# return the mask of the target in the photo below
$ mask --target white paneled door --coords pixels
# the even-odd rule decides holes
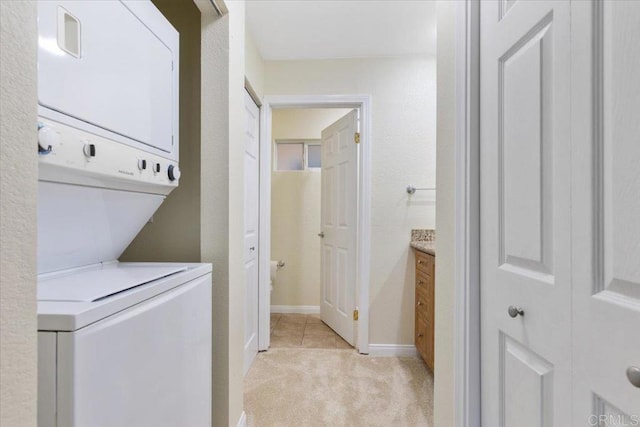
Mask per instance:
[[[244,240],[245,276],[246,283],[245,290],[244,319],[244,374],[248,371],[258,351],[258,285],[259,281],[258,266],[258,250],[259,198],[259,109],[249,94],[245,91],[245,107],[246,119],[245,130],[244,215],[244,228],[245,236]]]
[[[481,256],[481,349],[482,425],[489,427],[514,427],[571,426],[571,312],[570,119],[570,5],[568,0],[502,1],[481,2]]]
[[[572,115],[572,150],[573,257],[574,425],[621,426],[640,426],[640,1],[572,2]]]
[[[509,1],[481,2],[481,139],[481,284],[482,424],[486,426],[640,426],[640,172],[640,1]]]
[[[322,131],[321,230],[321,319],[350,344],[355,345],[355,332],[354,313],[355,307],[357,212],[357,146],[355,142],[358,120],[358,110],[354,110]]]

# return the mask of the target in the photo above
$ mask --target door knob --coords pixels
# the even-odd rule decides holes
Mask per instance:
[[[318,232],[318,236],[322,238],[326,237],[325,236],[324,232],[320,232],[319,234]]]
[[[627,377],[629,381],[634,387],[639,388],[640,388],[640,368],[636,366],[631,366],[627,368],[626,373]]]
[[[250,251],[254,251],[255,249],[255,247],[253,246],[249,248]]]
[[[509,316],[513,318],[517,317],[518,315],[522,316],[524,315],[524,311],[519,307],[515,306],[511,305],[513,306],[509,306],[508,311]]]

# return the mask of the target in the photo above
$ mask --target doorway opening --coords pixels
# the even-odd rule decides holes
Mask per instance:
[[[259,350],[267,350],[271,344],[272,312],[274,321],[285,315],[297,314],[300,322],[309,322],[310,329],[324,329],[320,317],[343,337],[334,341],[343,346],[350,342],[360,353],[368,353],[368,302],[370,194],[370,96],[287,96],[265,97],[261,112],[260,163],[260,267],[258,316],[259,320]],[[327,277],[334,272],[344,273],[340,268],[349,264],[352,268],[352,286],[340,288],[339,277]],[[352,185],[352,194],[340,192],[345,208],[341,211],[329,209],[332,205],[331,198],[339,200],[335,190]],[[330,226],[343,220],[341,229],[354,238],[350,244],[341,243],[339,248],[331,243],[343,238]],[[346,148],[339,159],[336,149],[342,146]],[[331,289],[321,290],[323,282],[332,284]],[[334,294],[337,289],[344,293],[341,299]],[[333,145],[334,157],[328,152]],[[341,179],[348,185],[336,184]],[[272,282],[272,270],[277,270]],[[309,338],[308,345],[317,337]],[[339,299],[341,304],[331,304]],[[346,215],[352,215],[348,222]]]
[[[334,108],[324,109],[295,109],[274,109],[272,117],[271,248],[272,258],[270,272],[271,291],[270,320],[271,348],[284,347],[325,348],[352,348],[327,317],[328,313],[321,314],[321,302],[324,295],[333,301],[331,289],[327,288],[332,279],[323,273],[332,267],[331,254],[323,250],[326,239],[322,216],[333,208],[329,194],[325,194],[326,184],[332,185],[332,178],[327,176],[328,146],[332,141],[323,141],[323,135],[327,136],[326,129],[350,113],[351,109]],[[355,206],[356,202],[354,198],[346,202]],[[355,174],[358,164],[351,164]],[[356,147],[348,146],[349,150],[356,151]],[[347,328],[353,331],[352,321]],[[339,301],[346,304],[350,301]]]

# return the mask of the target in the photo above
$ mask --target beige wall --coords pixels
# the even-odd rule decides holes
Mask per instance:
[[[406,58],[357,59],[302,61],[265,61],[265,95],[354,94],[370,94],[372,98],[372,176],[370,320],[369,342],[373,344],[413,344],[414,314],[414,279],[413,256],[409,246],[411,228],[433,228],[435,224],[435,199],[432,193],[421,192],[410,198],[405,191],[406,185],[435,186],[435,124],[436,106],[435,57],[410,57]]]
[[[37,343],[36,288],[36,213],[37,177],[36,124],[37,120],[36,67],[36,7],[34,2],[6,2],[0,2],[0,116],[0,367],[0,425],[10,427],[37,426]]]
[[[435,333],[434,426],[454,426],[454,359],[453,348],[454,318],[453,311],[454,307],[455,205],[455,2],[438,1],[437,10],[438,39],[437,44],[437,104],[438,108],[437,119],[437,157],[438,167],[437,180],[438,184],[437,201],[437,249],[435,303]]]
[[[283,260],[287,265],[279,270],[271,297],[271,305],[306,306],[320,306],[320,241],[317,235],[320,229],[321,187],[321,172],[317,171],[288,171],[282,172],[272,171],[271,192],[271,255],[273,260]],[[349,109],[285,109],[272,111],[272,133],[273,141],[284,139],[320,139],[322,130],[349,112]]]
[[[208,262],[213,264],[213,395],[212,418],[214,426],[236,426],[242,412],[242,377],[243,295],[244,279],[242,261],[242,206],[243,171],[242,143],[244,112],[243,102],[244,80],[244,3],[229,2],[229,15],[217,17],[206,0],[195,0],[197,10],[189,0],[157,0],[157,5],[181,33],[181,71],[180,164],[183,174],[179,188],[172,193],[154,216],[154,222],[147,225],[120,259],[124,260],[183,261]]]
[[[229,213],[229,168],[228,164],[229,140],[229,106],[228,102],[229,80],[228,48],[229,44],[229,17],[216,18],[203,15],[202,20],[203,31],[202,38],[202,97],[201,102],[202,116],[209,118],[201,123],[203,143],[201,147],[201,163],[208,166],[201,169],[201,213],[202,223],[200,244],[202,261],[213,263],[213,407],[213,426],[232,425],[230,412],[232,397],[229,392],[229,312],[229,231],[228,227]],[[216,94],[217,100],[210,98],[211,94]]]
[[[229,425],[236,426],[243,410],[243,402],[244,314],[245,277],[244,260],[244,165],[245,129],[246,119],[244,82],[245,74],[245,2],[233,1],[228,3],[229,11],[229,91],[229,155],[228,159],[229,171],[229,220],[228,224],[229,234],[229,316],[228,320],[229,342]]]
[[[200,173],[201,169],[200,156],[200,93],[201,89],[200,74],[200,52],[201,46],[200,11],[191,0],[153,0],[154,5],[165,15],[180,34],[180,64],[179,141],[180,145],[179,158],[181,172],[180,185],[165,200],[153,217],[153,222],[149,222],[136,237],[121,257],[121,261],[143,261],[200,262],[200,191]]]
[[[240,147],[242,112],[239,102],[242,98],[244,68],[244,5],[234,6],[232,15],[221,18],[215,17],[206,1],[195,1],[203,9],[201,44],[195,39],[201,25],[190,2],[184,0],[178,7],[166,0],[159,0],[157,4],[181,30],[181,48],[186,65],[181,62],[181,75],[190,79],[181,79],[181,150],[181,166],[184,170],[180,188],[173,193],[140,237],[131,246],[122,258],[131,260],[213,261],[214,389],[213,426],[236,426],[242,412],[242,277],[239,224],[242,201],[228,193],[241,194],[242,182],[236,175],[243,173],[240,152],[229,147]],[[1,397],[0,424],[11,426],[35,426],[37,398],[36,280],[36,206],[37,160],[33,143],[36,139],[36,8],[33,2],[0,2],[1,32],[1,112],[0,116],[1,164],[1,267],[0,304],[1,320],[0,357]],[[199,123],[199,110],[207,120]],[[189,110],[191,117],[184,117],[184,108]]]
[[[202,143],[200,148],[201,164],[206,166],[201,169],[200,186],[201,190],[200,201],[201,232],[200,237],[201,261],[213,263],[213,311],[212,316],[213,338],[213,425],[217,427],[233,425],[231,406],[235,407],[238,396],[231,396],[229,390],[230,377],[229,364],[230,357],[229,336],[230,313],[229,298],[229,166],[229,67],[229,16],[219,17],[202,12],[201,67],[201,114],[208,119],[201,121],[201,131]]]
[[[251,86],[259,98],[262,99],[264,92],[264,61],[259,52],[248,29],[245,33],[245,75]]]

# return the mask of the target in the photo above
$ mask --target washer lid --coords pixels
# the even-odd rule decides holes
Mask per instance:
[[[187,270],[187,266],[157,266],[113,263],[94,269],[79,270],[72,273],[61,275],[54,275],[48,278],[40,278],[38,282],[38,301],[61,301],[94,302],[119,293],[154,281]]]

